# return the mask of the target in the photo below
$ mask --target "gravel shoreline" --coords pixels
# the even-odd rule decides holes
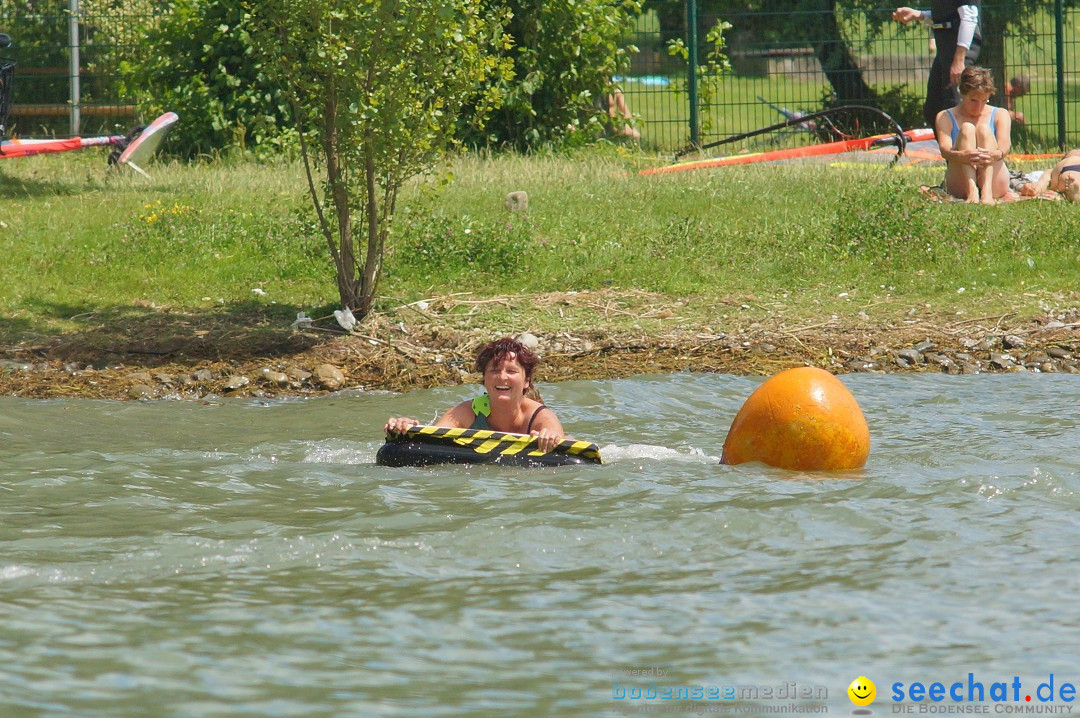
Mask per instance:
[[[478,382],[470,367],[476,348],[493,337],[489,331],[386,324],[367,334],[302,336],[300,331],[283,332],[271,342],[252,343],[225,333],[206,332],[187,340],[170,337],[132,341],[111,346],[82,345],[71,335],[46,342],[0,349],[0,395],[36,398],[81,398],[128,400],[311,396],[347,389],[407,391],[411,389]],[[791,366],[814,365],[836,374],[856,372],[929,372],[956,374],[1027,372],[1080,374],[1080,323],[1074,315],[1037,318],[1006,326],[1006,315],[940,323],[923,320],[873,326],[834,319],[791,329],[780,322],[756,323],[730,332],[704,333],[681,329],[662,334],[581,332],[537,333],[542,362],[538,375],[539,383],[586,379],[611,379],[643,374],[695,371],[767,376]]]

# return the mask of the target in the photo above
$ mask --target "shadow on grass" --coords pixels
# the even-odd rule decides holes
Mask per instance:
[[[296,315],[294,308],[249,302],[186,311],[144,306],[106,306],[30,301],[25,304],[39,320],[0,317],[0,354],[21,359],[71,361],[91,363],[105,361],[151,365],[165,363],[193,364],[204,361],[240,361],[293,355],[313,348],[336,336],[336,332],[300,333],[289,328]]]
[[[4,166],[0,163],[0,198],[7,199],[16,199],[30,197],[53,196],[68,196],[76,194],[83,189],[62,180],[42,180],[35,177],[13,176],[3,172]],[[18,162],[18,158],[9,158],[0,162]]]

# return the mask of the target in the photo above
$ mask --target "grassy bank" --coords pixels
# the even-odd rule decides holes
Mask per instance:
[[[1033,201],[989,208],[931,204],[918,195],[917,184],[937,181],[940,171],[818,166],[751,166],[641,178],[636,170],[659,162],[609,149],[571,157],[467,157],[452,164],[450,181],[415,182],[403,199],[380,293],[383,310],[422,298],[468,292],[475,301],[508,293],[632,289],[671,297],[683,320],[716,326],[733,312],[784,313],[806,318],[856,313],[880,306],[928,305],[946,312],[1041,311],[1049,304],[1077,302],[1068,292],[1080,284],[1076,238],[1080,233],[1080,211],[1066,203]],[[167,310],[278,323],[292,318],[298,310],[324,315],[337,299],[325,246],[310,220],[301,172],[296,164],[259,165],[235,162],[157,166],[150,182],[132,175],[107,174],[102,155],[88,152],[5,162],[0,180],[0,246],[5,275],[0,296],[0,339],[7,345]],[[557,331],[568,318],[557,312],[502,312],[497,303],[485,308],[486,321],[513,330]],[[650,319],[622,309],[579,319],[634,325]],[[527,191],[529,211],[511,214],[503,206],[507,191]],[[458,302],[456,312],[472,312],[480,305]]]

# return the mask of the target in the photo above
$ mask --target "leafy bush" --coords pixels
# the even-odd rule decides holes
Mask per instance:
[[[729,22],[718,19],[705,36],[706,53],[695,69],[697,78],[697,99],[702,121],[700,130],[706,133],[712,131],[712,114],[707,109],[721,100],[719,92],[721,77],[731,71],[731,64],[726,52],[727,43],[725,32],[733,27]],[[674,38],[667,43],[667,55],[679,58],[682,62],[688,64],[690,59],[690,49],[681,38]],[[688,82],[681,77],[675,80],[676,97],[689,92]]]
[[[0,30],[12,37],[13,49],[5,49],[3,53],[6,58],[15,55],[20,65],[32,65],[52,67],[60,67],[66,65],[67,21],[63,14],[54,8],[43,9],[30,0],[0,0]]]
[[[194,155],[236,148],[256,149],[292,146],[293,133],[290,108],[279,85],[272,83],[252,47],[252,0],[167,0],[158,23],[148,28],[141,42],[146,62],[127,66],[137,93],[148,98],[143,109],[151,115],[164,110],[177,111],[182,121],[169,139],[180,154]],[[513,78],[496,80],[487,89],[503,96],[503,107],[492,115],[484,130],[469,111],[462,113],[458,127],[459,138],[473,145],[505,145],[524,150],[578,135],[584,116],[595,113],[593,100],[606,90],[611,78],[629,66],[628,48],[622,46],[634,17],[640,10],[640,0],[583,0],[573,3],[533,3],[520,0],[485,0],[482,14],[499,15],[509,8],[513,15],[505,28],[513,40],[504,51],[514,64]],[[90,0],[94,2],[146,2],[142,0]],[[290,48],[301,55],[305,48]]]
[[[125,101],[137,94],[128,81],[132,67],[144,61],[145,56],[138,44],[138,39],[157,23],[162,3],[151,0],[79,0],[80,27],[83,49],[81,57],[85,70],[93,79],[92,83],[83,82],[82,100],[109,102]],[[67,37],[61,42],[66,52]]]
[[[508,52],[514,63],[513,77],[499,82],[494,87],[503,97],[503,106],[493,113],[484,131],[464,129],[462,138],[474,145],[506,145],[519,149],[535,148],[576,134],[580,128],[583,113],[596,114],[593,100],[606,90],[612,78],[629,66],[628,50],[623,43],[640,8],[639,0],[579,0],[575,2],[538,3],[521,0],[486,0],[485,5],[491,9],[508,8],[514,13],[505,30],[514,40]]]
[[[252,46],[252,17],[247,9],[250,0],[170,0],[167,11],[157,25],[149,29],[142,41],[146,49],[144,62],[133,68],[135,82],[149,99],[145,108],[151,115],[168,109],[177,112],[181,119],[170,138],[178,153],[190,156],[230,149],[276,149],[289,145],[294,134],[289,106],[282,87],[270,79],[262,61]]]

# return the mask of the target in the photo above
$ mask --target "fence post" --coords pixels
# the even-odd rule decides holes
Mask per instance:
[[[80,132],[80,104],[81,100],[80,81],[80,53],[79,30],[79,0],[69,0],[69,55],[70,131],[70,135],[77,136]]]
[[[1057,103],[1058,127],[1058,143],[1060,148],[1064,150],[1066,145],[1065,84],[1064,49],[1064,5],[1063,0],[1055,0],[1055,28]]]
[[[700,146],[699,114],[698,101],[697,71],[698,61],[697,16],[697,5],[696,0],[686,0],[685,6],[686,10],[688,57],[688,86],[690,143],[694,147]]]

